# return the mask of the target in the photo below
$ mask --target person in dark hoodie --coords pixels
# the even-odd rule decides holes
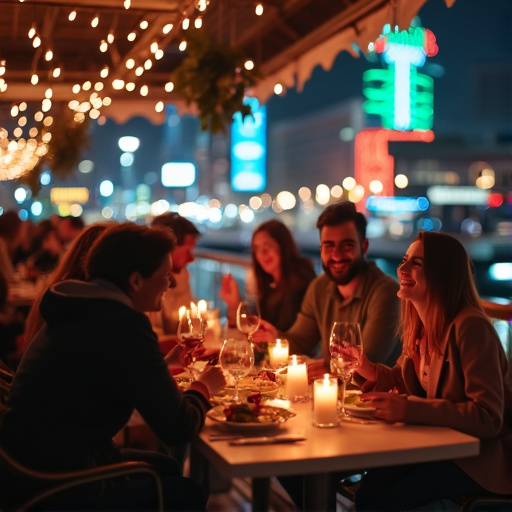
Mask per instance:
[[[211,393],[216,393],[226,382],[218,367],[205,372],[185,392],[181,392],[171,376],[159,348],[158,341],[144,312],[159,310],[164,292],[169,288],[172,262],[170,255],[176,241],[168,231],[127,222],[107,228],[92,246],[85,263],[87,281],[64,280],[50,288],[41,302],[41,310],[46,326],[34,339],[25,353],[15,376],[0,431],[0,444],[20,462],[31,468],[47,472],[83,469],[126,460],[144,460],[154,464],[163,476],[165,510],[204,510],[207,496],[197,482],[181,476],[179,464],[162,454],[115,448],[112,439],[136,409],[159,438],[169,446],[190,441],[203,427]],[[92,485],[50,504],[55,507],[97,509],[147,510],[154,506],[151,480],[131,478],[118,480],[108,486]],[[11,475],[0,482],[1,489],[8,489],[14,501],[21,495],[26,497],[40,489]]]

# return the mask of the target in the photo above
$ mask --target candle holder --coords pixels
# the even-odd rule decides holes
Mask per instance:
[[[284,339],[276,339],[276,341],[269,343],[269,364],[271,369],[278,369],[286,367],[288,363],[289,353],[289,345],[288,340]]]
[[[288,356],[288,361],[286,385],[286,395],[289,400],[293,402],[306,402],[309,400],[308,393],[308,378],[306,361],[304,357],[295,355]]]
[[[336,377],[332,377],[328,374],[325,374],[323,379],[318,379],[314,381],[314,386],[313,425],[320,428],[329,428],[338,427],[340,423],[337,410],[338,392],[338,383]]]

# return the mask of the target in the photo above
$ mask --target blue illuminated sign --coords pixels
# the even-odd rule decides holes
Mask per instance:
[[[234,191],[241,192],[261,192],[265,190],[266,184],[266,106],[260,106],[256,98],[246,98],[246,103],[250,104],[254,117],[247,116],[243,123],[240,112],[236,114],[231,128],[231,186]]]
[[[420,212],[428,210],[429,206],[429,202],[427,198],[423,197],[393,197],[369,196],[366,205],[367,210],[374,213],[392,213],[397,214],[415,212]]]

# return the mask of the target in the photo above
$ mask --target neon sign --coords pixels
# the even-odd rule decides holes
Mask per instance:
[[[266,186],[266,106],[259,106],[257,98],[246,98],[245,102],[251,105],[253,117],[248,116],[243,122],[240,113],[235,114],[231,130],[231,185],[233,190],[239,192],[262,192]]]
[[[418,73],[417,68],[423,66],[427,57],[435,56],[438,51],[435,35],[429,30],[419,27],[411,28],[407,31],[398,31],[397,26],[393,32],[388,24],[383,28],[383,33],[375,42],[369,43],[369,51],[381,54],[385,63],[389,65],[388,69],[373,69],[366,71],[363,75],[363,94],[367,99],[363,104],[364,111],[369,114],[380,116],[384,128],[403,131],[418,130],[431,130],[433,122],[433,81],[431,77]]]

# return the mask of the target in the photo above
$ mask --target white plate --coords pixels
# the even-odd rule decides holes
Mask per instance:
[[[360,406],[345,405],[344,409],[351,415],[357,417],[368,419],[373,418],[376,412],[376,408],[367,406],[362,407]]]
[[[207,417],[221,425],[227,429],[233,431],[241,431],[255,433],[259,432],[266,433],[274,431],[280,428],[289,418],[284,418],[280,421],[245,423],[227,421],[224,413],[225,405],[218,405],[207,412]],[[294,412],[290,410],[291,417],[295,416]]]

